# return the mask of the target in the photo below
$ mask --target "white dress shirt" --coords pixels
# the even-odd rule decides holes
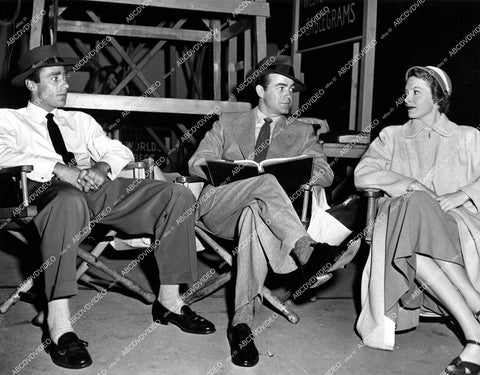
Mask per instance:
[[[27,175],[29,179],[40,182],[49,181],[53,176],[53,170],[56,163],[64,163],[61,156],[56,153],[49,135],[46,116],[48,112],[29,101],[28,106],[17,110],[11,109],[0,109],[0,167],[11,167],[21,165],[34,165],[34,170]],[[126,164],[134,160],[131,150],[118,141],[109,138],[98,123],[88,114],[77,111],[66,111],[59,109],[54,109],[52,113],[63,137],[67,150],[74,154],[79,169],[85,169],[90,167],[96,162],[104,162],[110,165],[111,171],[109,178],[114,179]]]

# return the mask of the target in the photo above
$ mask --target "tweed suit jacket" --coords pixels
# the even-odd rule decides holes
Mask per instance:
[[[231,160],[254,159],[255,137],[256,108],[247,112],[222,114],[218,120],[204,138],[195,153],[189,161],[189,170],[191,174],[207,178],[206,159],[220,160],[224,159]],[[276,123],[266,158],[292,157],[302,155],[310,155],[314,157],[314,176],[318,176],[316,183],[323,187],[331,185],[333,178],[333,173],[329,166],[321,144],[318,144],[311,125],[295,120],[288,123],[285,117],[281,116]]]

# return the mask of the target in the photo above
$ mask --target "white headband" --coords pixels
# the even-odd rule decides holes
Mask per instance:
[[[439,84],[444,92],[450,95],[452,91],[452,86],[451,81],[449,77],[446,72],[441,69],[437,67],[431,66],[427,66],[423,67],[419,66],[415,66],[408,69],[406,73],[406,79],[408,79],[410,71],[415,68],[422,70],[426,72],[434,78]]]

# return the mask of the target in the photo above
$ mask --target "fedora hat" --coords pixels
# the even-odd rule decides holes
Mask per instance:
[[[285,55],[271,55],[273,56],[268,56],[263,59],[258,63],[257,68],[253,73],[258,76],[257,81],[261,77],[267,74],[274,73],[282,75],[287,77],[291,79],[295,82],[295,87],[294,92],[302,91],[306,88],[305,84],[295,77],[294,73],[294,69],[290,57]],[[255,74],[255,71],[260,73]]]
[[[23,86],[25,79],[29,77],[34,72],[44,67],[59,66],[72,66],[79,60],[72,58],[61,57],[55,45],[43,45],[30,50],[18,60],[17,67],[16,76],[11,80],[11,84],[17,86]]]

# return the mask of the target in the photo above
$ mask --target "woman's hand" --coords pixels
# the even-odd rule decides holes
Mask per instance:
[[[436,198],[436,199],[439,203],[442,209],[442,210],[446,212],[450,210],[461,206],[469,200],[470,198],[467,194],[462,191],[456,191],[458,192],[443,195]]]

